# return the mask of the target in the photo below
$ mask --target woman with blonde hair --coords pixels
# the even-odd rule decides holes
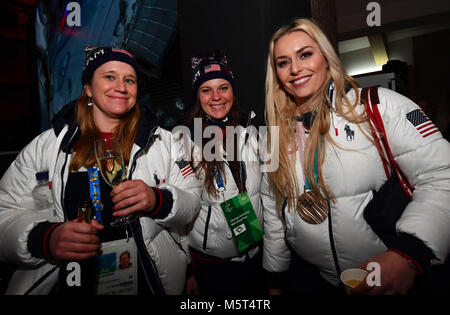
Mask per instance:
[[[417,279],[417,275],[427,270],[431,264],[443,264],[450,248],[450,233],[445,222],[449,222],[450,182],[450,146],[438,130],[425,138],[416,128],[411,115],[418,115],[425,120],[416,104],[399,94],[387,89],[378,88],[379,102],[378,106],[395,161],[414,189],[413,197],[396,224],[396,236],[385,243],[364,218],[364,210],[376,192],[387,181],[382,159],[371,131],[369,120],[356,83],[345,71],[335,51],[323,32],[316,24],[306,19],[298,19],[279,29],[273,36],[270,43],[266,77],[266,121],[268,126],[279,126],[279,146],[278,169],[264,176],[262,188],[264,211],[264,267],[269,273],[271,293],[280,293],[280,277],[290,270],[294,293],[341,293],[339,277],[341,271],[349,268],[364,267],[370,262],[376,262],[381,268],[381,285],[369,286],[365,280],[351,292],[355,294],[386,294],[407,293]]]

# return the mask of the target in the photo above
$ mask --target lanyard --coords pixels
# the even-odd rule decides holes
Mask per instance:
[[[220,193],[224,196],[224,191],[225,193],[226,188],[224,184],[223,178],[217,165],[214,165],[214,171],[213,169],[214,177],[217,187]],[[240,172],[243,189],[243,191],[247,191],[246,186],[246,181],[247,177],[245,163],[242,161],[240,161]],[[236,184],[238,183],[235,177],[234,176],[233,172],[231,172]]]
[[[304,154],[304,150],[306,142],[305,131],[303,125],[304,124],[298,125],[297,123],[297,127],[296,127],[298,135],[297,134],[298,148],[300,161],[303,162],[304,160],[303,156]],[[318,180],[318,167],[317,152],[317,148],[316,148],[314,156],[313,172],[314,176],[314,180],[317,184]],[[306,174],[305,175],[305,191],[311,189],[307,179]],[[303,119],[299,119],[298,115],[297,117],[297,121],[301,123]]]
[[[314,175],[314,179],[317,184],[318,180],[318,170],[317,153],[317,148],[315,151],[314,161],[313,170]],[[306,175],[305,177],[305,191],[311,189],[311,186],[310,188]]]
[[[223,180],[223,178],[217,165],[214,165],[214,169],[213,171],[215,182],[216,180],[217,187],[220,193],[222,194],[222,195],[224,199],[224,193],[226,189]]]
[[[88,169],[90,195],[90,197],[92,201],[94,209],[94,217],[101,225],[101,212],[103,208],[103,206],[101,202],[100,187],[99,181],[98,168],[97,167],[93,167]]]

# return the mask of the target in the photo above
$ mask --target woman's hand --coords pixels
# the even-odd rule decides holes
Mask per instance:
[[[98,230],[102,230],[104,227],[95,220],[91,220],[91,224],[77,222],[77,220],[72,220],[59,225],[53,232],[50,237],[49,244],[49,251],[53,259],[60,260],[82,260],[94,257],[100,248],[99,239],[96,234]]]
[[[362,281],[360,285],[350,290],[352,295],[364,294],[373,295],[377,295],[384,294],[388,295],[399,294],[406,294],[413,285],[418,272],[411,266],[407,259],[392,251],[388,251],[371,259],[361,266],[359,267],[365,270],[368,263],[373,262],[377,262],[380,267],[380,286],[369,286],[367,282],[367,277]]]
[[[125,216],[135,212],[148,212],[154,209],[156,201],[156,197],[153,189],[146,184],[141,180],[131,180],[122,183],[112,190],[111,195],[113,203],[115,204],[113,208],[113,216]]]

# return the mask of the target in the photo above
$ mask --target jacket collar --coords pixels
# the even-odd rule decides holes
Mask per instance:
[[[331,112],[332,110],[333,105],[335,102],[335,90],[336,88],[333,80],[330,80],[327,85],[326,94],[331,102],[332,103],[326,102],[326,104],[330,110]],[[314,113],[309,112],[302,115],[297,115],[296,120],[298,121],[302,121],[304,125],[307,129],[309,129],[314,121],[316,114]],[[345,93],[348,94],[348,93],[352,88],[351,84],[346,83],[344,89],[345,87]]]
[[[59,111],[55,115],[52,120],[52,125],[57,138],[66,125],[68,128],[61,142],[60,148],[66,153],[70,153],[73,143],[76,138],[75,135],[78,135],[79,131],[78,125],[76,119],[76,114],[77,102],[76,100],[67,104]]]
[[[135,140],[135,144],[142,148],[146,148],[149,142],[149,137],[153,135],[153,132],[159,125],[155,114],[149,105],[141,105],[141,112],[140,119],[138,125],[138,131]]]
[[[76,120],[76,109],[78,105],[76,100],[67,104],[56,114],[52,120],[52,125],[57,138],[66,125],[68,129],[61,143],[60,148],[66,153],[70,153],[70,152],[75,140],[80,133],[79,126]],[[138,132],[135,140],[135,144],[142,148],[145,148],[149,142],[149,138],[152,132],[158,125],[156,116],[150,107],[145,105],[141,107],[141,113],[138,125]]]

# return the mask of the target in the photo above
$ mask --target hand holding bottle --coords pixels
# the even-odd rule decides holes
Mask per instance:
[[[90,224],[78,222],[76,218],[76,220],[66,222],[56,227],[51,236],[49,242],[49,248],[52,258],[59,260],[84,260],[95,256],[100,248],[99,237],[96,235],[98,230],[102,230],[104,227],[95,220],[91,220]]]

